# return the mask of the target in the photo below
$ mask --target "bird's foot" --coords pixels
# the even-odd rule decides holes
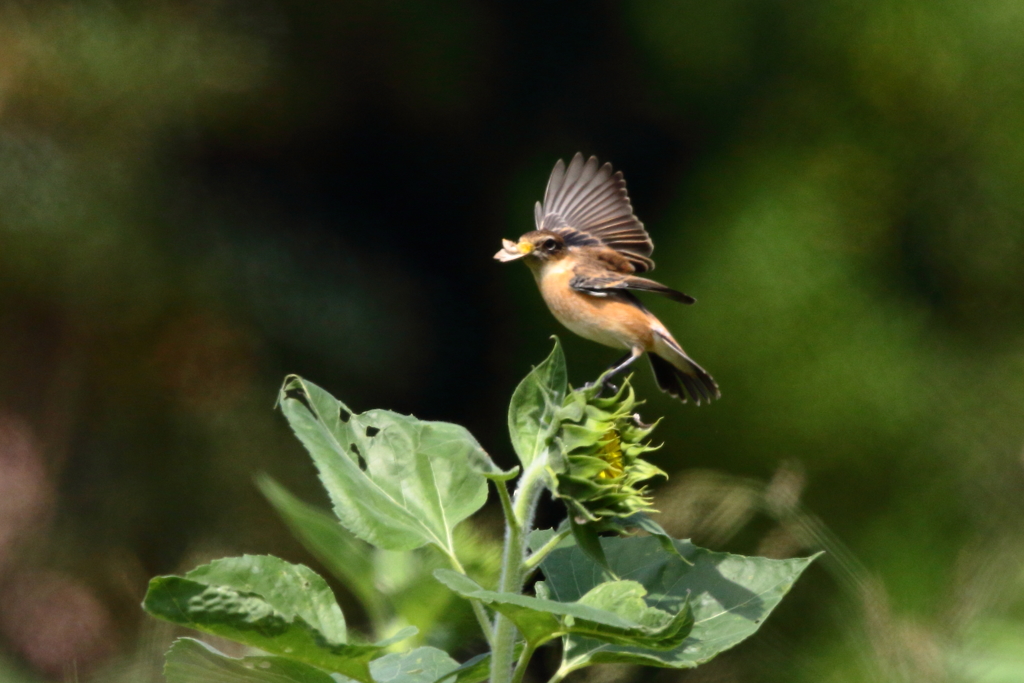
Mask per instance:
[[[583,387],[584,390],[589,391],[597,388],[598,390],[595,395],[595,397],[599,397],[606,389],[610,389],[613,394],[617,393],[619,390],[618,386],[612,382],[610,378],[599,377],[597,380],[586,383]]]

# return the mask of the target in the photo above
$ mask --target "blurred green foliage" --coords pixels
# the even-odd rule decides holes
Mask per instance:
[[[492,265],[499,239],[524,233],[553,161],[582,149],[624,169],[636,210],[656,241],[657,278],[699,298],[694,308],[650,302],[688,351],[720,380],[723,401],[698,409],[672,404],[645,375],[634,382],[651,415],[669,414],[654,462],[673,477],[658,495],[663,527],[714,548],[790,555],[824,545],[835,562],[813,571],[757,638],[710,665],[705,675],[733,681],[1010,681],[1021,642],[1024,344],[1024,9],[1014,0],[804,0],[467,3],[125,0],[0,4],[0,604],[0,676],[153,681],[171,633],[141,624],[138,606],[147,577],[189,568],[210,557],[256,551],[309,562],[253,485],[249,473],[266,470],[305,500],[318,494],[313,472],[266,400],[286,371],[313,376],[361,409],[372,404],[466,425],[502,465],[514,462],[502,439],[504,399],[557,328],[526,273]],[[599,373],[615,353],[567,338],[577,385]],[[767,505],[765,490],[791,503]]]

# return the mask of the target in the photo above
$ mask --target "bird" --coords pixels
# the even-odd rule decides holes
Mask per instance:
[[[651,292],[684,304],[695,304],[695,298],[640,275],[654,269],[653,242],[633,211],[622,172],[613,170],[611,164],[577,153],[567,165],[559,158],[549,178],[543,201],[535,203],[535,230],[525,233],[515,242],[506,239],[494,258],[504,263],[522,259],[531,270],[546,304],[556,319],[575,334],[599,344],[628,351],[603,374],[603,384],[647,353],[658,386],[666,393],[685,402],[688,396],[698,405],[721,397],[719,387],[709,373],[688,356],[663,323],[645,307],[634,292]]]

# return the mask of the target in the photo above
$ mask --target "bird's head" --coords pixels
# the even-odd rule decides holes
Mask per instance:
[[[537,230],[526,233],[519,238],[518,243],[503,239],[503,249],[496,253],[494,258],[503,262],[513,261],[525,257],[528,264],[534,265],[562,258],[566,253],[566,245],[564,240],[559,234],[546,230]]]

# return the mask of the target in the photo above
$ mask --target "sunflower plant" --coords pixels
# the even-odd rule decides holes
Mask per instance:
[[[628,378],[613,396],[601,397],[605,377],[580,389],[569,388],[564,356],[557,340],[552,354],[522,381],[513,395],[508,416],[510,435],[520,465],[506,471],[499,468],[467,430],[454,424],[424,421],[381,409],[356,413],[321,388],[296,375],[286,379],[279,395],[280,409],[314,461],[333,506],[331,514],[309,506],[266,477],[258,484],[298,537],[361,602],[370,621],[371,636],[352,634],[327,582],[307,567],[267,555],[220,559],[181,575],[153,578],[142,606],[153,616],[247,646],[249,655],[234,658],[197,639],[180,638],[167,653],[165,672],[168,682],[336,683],[350,679],[364,683],[520,683],[537,648],[558,641],[562,655],[549,683],[590,665],[619,662],[679,669],[696,667],[752,635],[814,558],[775,560],[713,552],[670,537],[650,517],[653,502],[647,483],[665,474],[642,457],[656,448],[649,439],[655,425],[642,422]],[[504,545],[493,553],[467,522],[485,503],[493,487],[506,517]],[[534,528],[536,505],[545,491],[565,504],[567,519],[556,529]],[[466,622],[477,624],[481,654],[460,663],[444,649],[465,651],[468,640],[460,630]]]

